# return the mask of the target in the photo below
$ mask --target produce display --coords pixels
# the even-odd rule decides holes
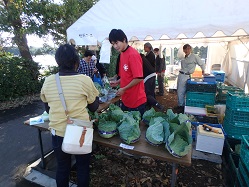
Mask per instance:
[[[176,114],[170,109],[167,110],[167,113],[160,112],[156,112],[154,108],[150,108],[152,109],[146,111],[142,117],[142,120],[148,127],[146,131],[145,138],[147,142],[154,146],[157,146],[161,144],[165,144],[165,148],[175,157],[181,157],[187,155],[191,148],[192,141],[192,137],[190,133],[191,128],[191,124],[187,115],[183,114]],[[137,111],[126,112],[122,111],[120,107],[116,105],[112,104],[109,106],[109,110],[96,116],[96,114],[91,114],[92,117],[98,118],[97,124],[98,130],[99,135],[104,138],[110,138],[118,134],[123,142],[129,144],[139,141],[141,134],[139,123],[141,119],[140,113]]]
[[[111,88],[109,84],[104,84],[104,86],[101,86],[98,82],[94,82],[94,84],[96,88],[99,92],[100,93],[99,95],[99,99],[101,103],[105,102],[112,99],[116,97],[117,90],[112,88]]]
[[[166,114],[160,112],[156,112],[153,107],[151,109],[145,112],[143,116],[143,121],[147,122],[149,126],[146,132],[146,139],[150,144],[154,145],[158,145],[164,143],[165,143],[165,147],[170,153],[171,154],[176,157],[181,157],[186,155],[191,150],[192,142],[192,137],[190,134],[191,124],[188,120],[188,116],[184,114],[176,114],[170,109],[168,109]]]

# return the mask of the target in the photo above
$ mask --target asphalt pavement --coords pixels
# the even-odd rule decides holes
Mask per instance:
[[[40,185],[26,181],[23,177],[24,174],[28,165],[32,163],[36,160],[40,158],[40,149],[38,139],[38,133],[37,129],[23,124],[24,121],[41,114],[44,112],[44,107],[42,101],[36,101],[31,104],[13,109],[5,110],[0,110],[0,165],[0,186],[5,187],[37,187]],[[42,133],[43,140],[44,152],[47,152],[52,149],[51,142],[51,137],[49,132]]]

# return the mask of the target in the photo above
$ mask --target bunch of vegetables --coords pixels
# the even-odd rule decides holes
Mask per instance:
[[[119,133],[120,137],[125,143],[129,144],[138,141],[141,134],[141,132],[139,128],[139,122],[141,119],[140,113],[137,111],[127,112],[123,112],[120,107],[117,106],[113,104],[111,104],[108,111],[99,115],[97,124],[98,130],[100,136],[106,138],[110,138]]]
[[[173,156],[177,157],[181,157],[187,154],[191,149],[192,138],[190,134],[191,124],[188,120],[188,116],[184,114],[176,114],[170,109],[168,109],[166,115],[165,113],[157,112],[152,107],[151,109],[145,112],[143,116],[143,120],[146,124],[150,125],[149,126],[146,132],[146,139],[150,144],[154,145],[158,145],[164,143],[165,143],[165,147]]]

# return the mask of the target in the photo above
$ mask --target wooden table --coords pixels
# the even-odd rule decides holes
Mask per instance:
[[[175,187],[178,171],[178,164],[188,166],[192,165],[191,164],[191,158],[192,150],[185,156],[181,158],[177,158],[172,156],[166,149],[164,144],[159,146],[154,146],[149,144],[145,139],[145,135],[147,127],[143,122],[140,122],[141,137],[140,137],[139,141],[133,144],[130,145],[134,146],[134,150],[125,149],[125,151],[129,153],[134,154],[152,157],[152,158],[161,160],[166,161],[170,163],[172,163],[171,187]],[[122,143],[122,142],[119,136],[117,135],[109,139],[107,139],[100,137],[96,129],[94,132],[94,137],[93,139],[95,143],[101,145],[117,149],[122,149],[119,144]],[[41,150],[41,155],[42,167],[45,168],[44,155],[42,142],[41,133],[43,131],[47,131],[49,126],[48,127],[48,122],[46,122],[42,124],[32,125],[32,126],[38,129],[39,142]],[[29,125],[29,120],[28,120],[24,122],[24,124]]]

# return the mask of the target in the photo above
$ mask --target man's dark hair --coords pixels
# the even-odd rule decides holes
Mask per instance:
[[[153,48],[151,44],[151,43],[148,42],[144,44],[144,47],[148,47],[151,51]]]
[[[124,32],[120,29],[112,29],[109,35],[109,41],[110,43],[119,41],[123,42],[125,40],[126,43],[128,43],[128,41],[127,37]]]
[[[65,45],[62,45],[56,50],[55,59],[59,67],[59,70],[75,70],[75,69],[79,64],[79,57],[77,52],[75,48],[72,46],[68,44],[63,44]]]
[[[159,50],[159,48],[154,48],[154,51],[158,52]]]
[[[185,44],[183,47],[183,49],[187,49],[189,46],[191,50],[192,47],[188,44]]]
[[[84,57],[93,56],[95,54],[90,50],[86,50],[84,54]]]

